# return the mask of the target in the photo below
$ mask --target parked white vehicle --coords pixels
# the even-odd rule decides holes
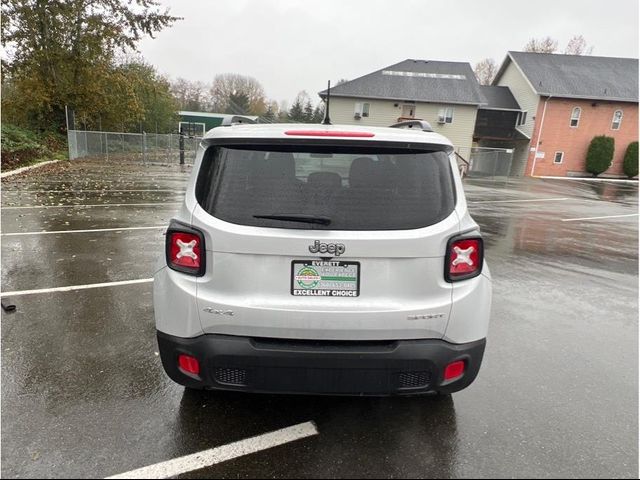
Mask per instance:
[[[186,387],[262,392],[374,395],[456,392],[470,385],[478,374],[484,351],[490,315],[491,282],[478,225],[470,218],[451,142],[415,121],[392,128],[299,124],[237,125],[214,128],[203,138],[181,210],[167,229],[165,254],[154,277],[154,303],[158,341],[163,365],[170,378]]]

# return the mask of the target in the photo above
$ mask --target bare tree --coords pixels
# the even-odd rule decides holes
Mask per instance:
[[[565,49],[564,53],[571,55],[591,55],[593,51],[594,47],[592,46],[587,46],[587,43],[585,39],[582,35],[574,35],[569,41]]]
[[[495,61],[491,58],[486,58],[475,64],[474,72],[478,81],[481,85],[490,85],[495,77],[498,67]]]
[[[224,73],[216,76],[213,81],[210,92],[214,110],[219,111],[226,111],[233,107],[232,103],[237,103],[241,100],[247,104],[248,114],[263,115],[267,110],[267,101],[264,90],[261,84],[254,78],[233,73]]]
[[[557,51],[558,47],[558,41],[551,38],[547,36],[543,38],[537,39],[533,38],[528,41],[524,48],[525,52],[546,53],[553,53]]]
[[[298,102],[303,105],[310,102],[311,101],[311,97],[309,95],[306,91],[307,90],[301,90],[297,95],[294,101],[294,102]]]
[[[171,82],[171,92],[178,103],[180,109],[190,111],[208,111],[210,107],[210,103],[206,86],[203,82],[187,80],[183,78],[177,78],[175,81]]]

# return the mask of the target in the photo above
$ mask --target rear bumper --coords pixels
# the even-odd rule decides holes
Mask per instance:
[[[187,387],[269,393],[294,393],[348,395],[389,395],[418,394],[434,392],[451,393],[464,389],[476,379],[487,341],[483,340],[461,345],[450,344],[442,340],[425,340],[350,342],[305,341],[241,337],[211,334],[185,339],[158,332],[159,351],[165,371],[176,382]],[[198,376],[187,374],[178,368],[179,354],[187,354],[199,360],[200,372]],[[461,378],[448,382],[443,381],[445,367],[450,363],[459,360],[465,361],[465,372]]]

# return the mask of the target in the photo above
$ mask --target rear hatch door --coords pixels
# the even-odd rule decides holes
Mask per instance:
[[[452,288],[443,278],[446,241],[459,230],[450,160],[446,151],[434,149],[419,151],[376,146],[342,147],[334,145],[253,147],[228,145],[210,147],[203,158],[196,189],[198,204],[193,213],[193,225],[205,233],[207,273],[198,280],[197,297],[203,329],[207,333],[278,338],[332,340],[388,340],[442,337],[450,315]]]

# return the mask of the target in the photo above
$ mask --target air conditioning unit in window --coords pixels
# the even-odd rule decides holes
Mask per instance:
[[[360,114],[362,113],[356,112],[354,114],[354,119],[361,119],[362,115]]]

